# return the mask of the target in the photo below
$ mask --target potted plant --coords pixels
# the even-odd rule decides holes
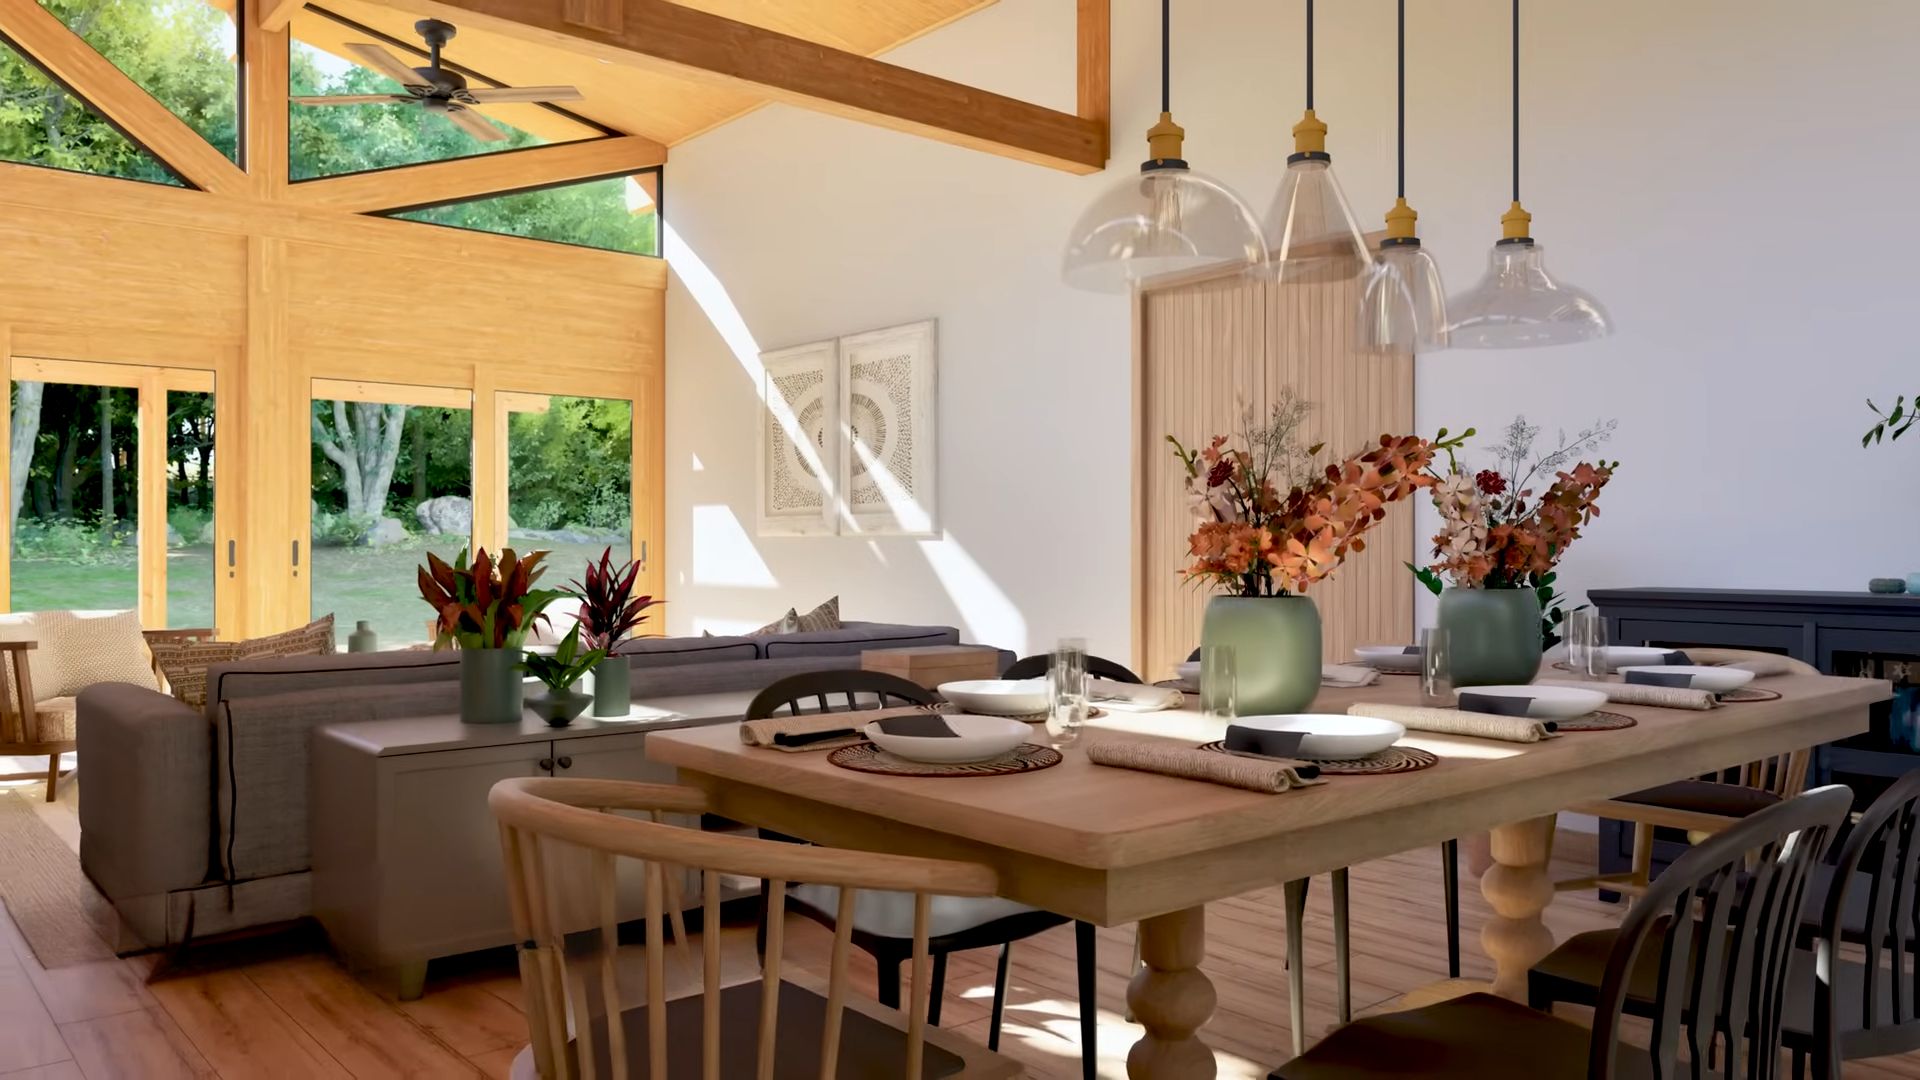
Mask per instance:
[[[600,717],[625,716],[630,710],[630,661],[614,652],[619,642],[646,620],[645,611],[660,602],[649,596],[632,596],[639,566],[634,560],[617,567],[611,562],[611,547],[607,548],[598,562],[589,562],[583,580],[570,582],[571,594],[580,601],[578,628],[582,629],[584,644],[601,653],[603,658],[594,668],[593,716]]]
[[[470,723],[518,723],[523,716],[523,682],[518,668],[525,636],[536,622],[544,621],[543,610],[564,593],[534,588],[545,571],[539,565],[549,552],[535,551],[521,559],[511,548],[503,549],[497,563],[482,547],[469,565],[464,549],[452,565],[429,552],[427,565],[419,569],[418,582],[422,597],[436,611],[434,648],[459,647],[461,670],[461,720]]]
[[[1198,523],[1189,540],[1192,560],[1182,575],[1222,591],[1209,601],[1202,626],[1203,646],[1226,645],[1235,648],[1237,703],[1242,714],[1300,712],[1320,688],[1322,652],[1320,619],[1305,590],[1332,574],[1350,554],[1365,550],[1364,533],[1385,516],[1384,506],[1434,482],[1426,472],[1437,450],[1457,446],[1465,435],[1451,441],[1431,441],[1412,436],[1381,435],[1378,444],[1331,465],[1318,463],[1324,444],[1303,445],[1300,434],[1311,406],[1287,390],[1261,425],[1248,408],[1240,447],[1229,447],[1229,436],[1218,435],[1203,449],[1189,450],[1171,435],[1167,437],[1187,472],[1186,486]]]
[[[581,626],[576,622],[552,655],[536,652],[525,655],[518,668],[541,682],[547,690],[545,694],[529,703],[534,712],[552,726],[559,727],[569,724],[594,700],[593,696],[574,690],[575,684],[606,657],[604,649],[581,649]]]
[[[1565,616],[1554,588],[1556,565],[1598,511],[1596,500],[1618,462],[1569,462],[1610,438],[1615,422],[1598,423],[1570,439],[1562,432],[1560,447],[1535,459],[1533,446],[1540,429],[1519,416],[1508,427],[1494,467],[1469,473],[1449,450],[1447,471],[1434,473],[1432,496],[1443,523],[1434,540],[1435,562],[1414,572],[1440,598],[1438,624],[1448,631],[1451,681],[1457,686],[1530,683],[1537,674],[1543,652],[1559,641],[1558,627]],[[1555,479],[1537,493],[1534,484],[1549,476]]]

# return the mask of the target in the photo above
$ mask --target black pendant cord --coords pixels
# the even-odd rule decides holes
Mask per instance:
[[[1405,181],[1405,59],[1406,55],[1405,0],[1398,0],[1397,11],[1397,122],[1396,144],[1397,164],[1397,197],[1404,201],[1406,188]]]
[[[1314,0],[1306,0],[1306,55],[1305,59],[1306,93],[1306,107],[1310,112],[1314,107]]]
[[[1512,201],[1517,204],[1520,200],[1520,0],[1512,0]]]
[[[1162,80],[1161,113],[1170,113],[1170,12],[1171,0],[1162,0],[1162,39],[1161,46]]]

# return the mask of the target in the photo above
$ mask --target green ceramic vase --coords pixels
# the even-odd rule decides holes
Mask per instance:
[[[1541,610],[1536,592],[1530,588],[1491,588],[1469,589],[1447,588],[1439,599],[1438,626],[1447,631],[1451,682],[1454,687],[1527,684],[1535,679],[1542,659]]]
[[[519,723],[523,719],[524,697],[524,681],[518,666],[522,659],[522,650],[515,648],[482,649],[460,649],[460,715],[463,722],[473,724]]]
[[[631,710],[631,661],[623,655],[605,657],[593,668],[594,684],[592,716],[604,718],[626,717]]]
[[[1216,596],[1209,601],[1202,626],[1202,647],[1221,645],[1233,647],[1235,656],[1236,712],[1242,716],[1293,713],[1303,711],[1320,691],[1322,663],[1321,623],[1314,603],[1304,596],[1245,597],[1241,596]]]

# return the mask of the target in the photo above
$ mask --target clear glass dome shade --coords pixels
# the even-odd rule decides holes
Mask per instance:
[[[1266,244],[1276,277],[1283,283],[1344,280],[1372,270],[1373,260],[1362,232],[1324,154],[1290,161],[1267,218]]]
[[[1500,243],[1492,249],[1486,274],[1472,289],[1448,301],[1452,320],[1447,329],[1451,346],[1463,348],[1515,348],[1574,343],[1602,338],[1611,332],[1611,319],[1603,306],[1586,291],[1554,280],[1546,271],[1542,246],[1532,243]]]
[[[1245,267],[1265,262],[1266,250],[1257,220],[1245,203],[1222,183],[1183,167],[1162,167],[1127,176],[1089,207],[1073,227],[1062,265],[1062,277],[1069,286],[1097,291],[1127,292],[1141,282],[1168,275],[1222,267]]]
[[[1386,351],[1430,352],[1448,347],[1448,302],[1436,262],[1419,244],[1389,244],[1376,252],[1376,268],[1367,283],[1360,308],[1360,340],[1364,347]]]

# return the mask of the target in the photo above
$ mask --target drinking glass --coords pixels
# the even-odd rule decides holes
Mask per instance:
[[[1073,744],[1078,738],[1088,710],[1087,651],[1083,639],[1061,639],[1050,656],[1048,674],[1049,709],[1046,727],[1051,744],[1056,749],[1063,749]]]
[[[1445,628],[1421,629],[1419,636],[1421,655],[1421,682],[1422,704],[1429,706],[1451,706],[1455,704],[1451,679],[1449,634]]]
[[[1606,650],[1607,644],[1606,624],[1598,611],[1592,608],[1582,608],[1569,613],[1565,622],[1568,647],[1568,665],[1574,672],[1592,677],[1606,677],[1609,673]]]
[[[1202,648],[1199,686],[1201,709],[1204,715],[1218,726],[1221,733],[1237,718],[1237,696],[1236,653],[1231,645],[1209,645]]]

